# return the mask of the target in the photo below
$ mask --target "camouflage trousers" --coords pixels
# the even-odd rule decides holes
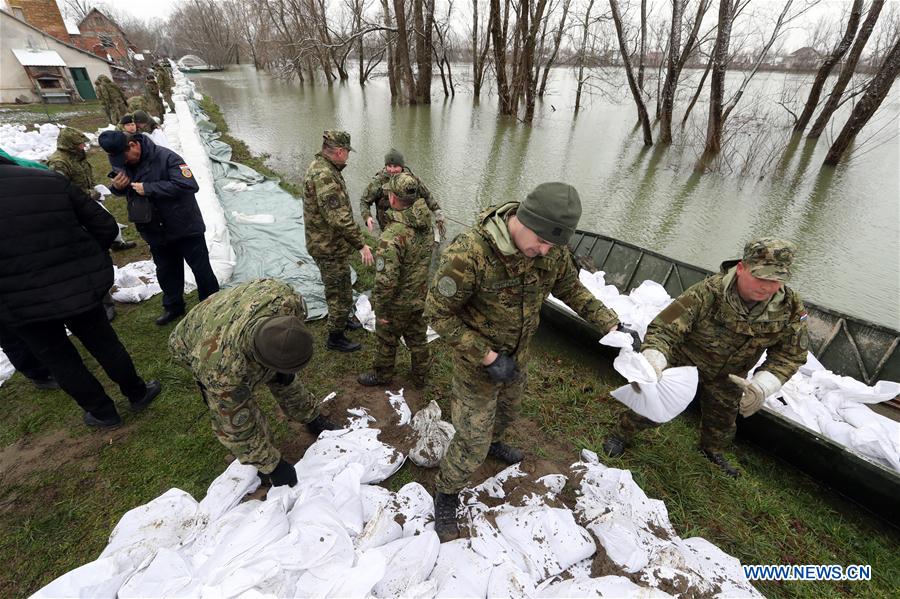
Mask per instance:
[[[174,112],[175,110],[174,103],[171,90],[168,90],[164,92],[163,91],[166,103],[171,111]]]
[[[386,381],[394,376],[397,349],[402,336],[410,353],[411,363],[411,377],[417,384],[424,383],[430,368],[430,353],[427,342],[427,325],[424,319],[422,310],[412,311],[398,311],[389,312],[385,317],[389,321],[386,325],[379,322],[376,326],[375,334],[377,339],[377,344],[373,366],[376,376],[380,379]]]
[[[251,389],[246,386],[219,390],[210,389],[198,382],[203,397],[210,410],[213,431],[219,440],[235,457],[241,464],[254,466],[261,472],[268,474],[275,468],[281,458],[281,453],[274,445],[268,424]],[[290,381],[282,384],[274,380],[267,385],[281,408],[291,420],[303,423],[313,420],[319,413],[317,402],[314,395],[308,391],[298,379],[289,376]]]
[[[443,493],[455,493],[465,487],[471,475],[485,460],[491,442],[503,440],[506,430],[519,414],[526,381],[525,363],[520,362],[519,367],[522,373],[519,379],[511,383],[495,383],[490,380],[482,366],[469,364],[455,357],[451,391],[451,418],[456,432],[440,465],[440,470],[436,478],[436,490]]]
[[[353,305],[352,289],[349,258],[313,257],[320,271],[324,287],[326,301],[328,309],[328,333],[335,333],[344,331]]]
[[[707,383],[701,383],[698,387],[697,395],[700,401],[701,412],[700,437],[700,444],[702,448],[712,452],[723,452],[731,443],[735,435],[737,418],[741,393],[734,384],[727,380],[718,379]],[[627,442],[639,431],[659,426],[660,424],[641,416],[628,409],[620,415],[617,432]]]

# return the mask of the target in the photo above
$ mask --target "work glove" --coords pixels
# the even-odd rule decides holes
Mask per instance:
[[[779,379],[772,374],[766,371],[757,371],[750,380],[731,374],[728,377],[732,382],[742,389],[743,392],[740,400],[739,409],[740,414],[745,418],[750,416],[757,412],[763,405],[765,398],[775,393],[780,389],[782,385]]]
[[[657,376],[657,380],[661,379],[662,372],[667,368],[667,360],[664,354],[657,350],[653,349],[646,349],[641,352],[644,357],[653,368]]]
[[[519,376],[519,370],[514,359],[505,353],[500,352],[494,361],[489,365],[484,367],[491,381],[495,383],[507,383],[515,381]]]
[[[640,351],[640,348],[642,341],[638,332],[628,326],[623,324],[621,322],[617,324],[616,330],[620,332],[624,332],[628,334],[632,337],[632,349],[636,352]]]
[[[298,481],[295,468],[282,458],[271,473],[269,475],[270,480],[273,487],[285,485],[292,487],[297,484]]]

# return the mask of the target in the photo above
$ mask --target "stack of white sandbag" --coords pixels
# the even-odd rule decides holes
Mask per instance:
[[[29,131],[25,125],[19,124],[0,124],[0,147],[12,156],[34,161],[46,161],[52,153],[56,151],[56,144],[61,128],[53,123],[46,123],[41,125],[35,124],[35,128]]]

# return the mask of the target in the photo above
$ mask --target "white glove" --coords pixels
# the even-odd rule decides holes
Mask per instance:
[[[667,366],[667,360],[664,354],[657,350],[653,349],[646,349],[641,352],[643,356],[653,368],[657,376],[657,381],[661,376],[663,371]]]
[[[782,384],[776,376],[766,371],[757,371],[749,381],[739,376],[733,374],[729,375],[729,379],[744,391],[740,400],[739,411],[742,416],[746,418],[757,412],[763,405],[765,398],[779,391],[782,386]]]

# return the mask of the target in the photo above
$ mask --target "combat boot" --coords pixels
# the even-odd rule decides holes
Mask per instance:
[[[354,316],[349,316],[347,322],[345,326],[345,330],[354,331],[363,328],[363,324]]]
[[[326,345],[327,349],[343,352],[353,352],[361,349],[361,344],[350,340],[344,335],[343,331],[330,333]]]
[[[615,458],[620,457],[624,452],[627,445],[626,441],[621,437],[613,433],[606,437],[606,438],[603,442],[602,447],[604,452],[608,457]]]
[[[308,431],[317,437],[323,430],[339,430],[341,427],[320,413],[319,415],[311,421],[304,424]]]
[[[710,461],[717,466],[728,476],[732,478],[737,478],[741,476],[741,472],[732,466],[722,453],[716,452],[701,448],[701,453]]]
[[[145,409],[161,392],[161,383],[157,380],[152,380],[146,383],[146,391],[143,397],[135,401],[130,401],[131,410],[134,412],[139,412]]]
[[[524,458],[524,452],[499,441],[491,442],[488,452],[488,456],[495,458],[509,465],[512,465],[521,462]]]
[[[179,308],[166,308],[161,316],[160,315],[154,322],[159,326],[163,326],[174,321],[185,314],[185,309],[183,306]]]
[[[375,372],[367,372],[359,375],[357,379],[358,383],[364,386],[371,387],[381,386],[390,384],[391,379],[386,379],[380,378]]]
[[[438,491],[435,496],[435,525],[434,529],[439,538],[442,543],[454,540],[460,537],[457,522],[458,493],[446,494]]]

